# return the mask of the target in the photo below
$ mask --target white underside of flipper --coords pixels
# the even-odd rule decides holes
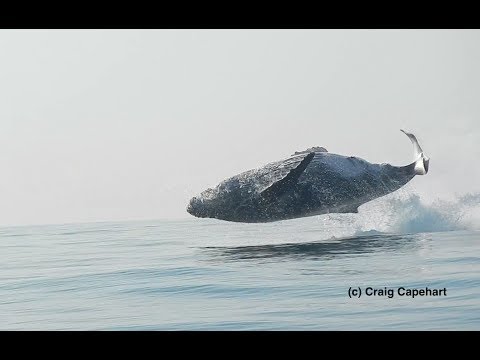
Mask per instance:
[[[427,174],[429,165],[429,158],[425,156],[423,151],[418,142],[414,134],[401,130],[402,132],[408,136],[412,143],[414,147],[414,159],[415,165],[414,170],[416,175],[423,175]]]

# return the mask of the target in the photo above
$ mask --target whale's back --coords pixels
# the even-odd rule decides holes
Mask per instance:
[[[381,165],[370,163],[358,157],[346,156],[323,152],[317,152],[304,173],[307,175],[313,171],[325,171],[329,173],[333,173],[344,178],[355,178],[367,173],[378,174],[381,170]]]

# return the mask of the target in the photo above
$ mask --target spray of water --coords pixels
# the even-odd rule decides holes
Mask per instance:
[[[438,199],[429,204],[422,200],[418,194],[413,193],[401,193],[394,196],[384,198],[366,205],[361,210],[355,225],[358,232],[374,230],[384,232],[401,234],[406,233],[437,232],[461,230],[476,230],[480,228],[480,220],[479,216],[480,204],[480,193],[458,196],[452,200],[442,200]]]

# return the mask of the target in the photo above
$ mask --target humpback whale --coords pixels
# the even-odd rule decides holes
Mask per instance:
[[[288,158],[268,164],[262,167],[250,170],[224,180],[215,187],[206,190],[190,200],[186,211],[194,216],[204,218],[214,218],[228,221],[253,223],[270,222],[318,215],[328,213],[357,213],[360,205],[395,191],[405,185],[416,175],[424,175],[428,173],[429,161],[414,135],[402,130],[412,142],[414,149],[414,161],[407,166],[394,166],[385,163],[375,164],[354,156],[346,156],[330,153],[324,147],[313,147],[303,151],[296,152]]]

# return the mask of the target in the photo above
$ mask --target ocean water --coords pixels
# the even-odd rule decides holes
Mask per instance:
[[[436,202],[426,206],[416,194],[401,198],[384,198],[361,207],[359,214],[334,214],[266,224],[239,224],[208,219],[163,220],[12,227],[0,227],[0,330],[480,330],[480,234],[474,214],[478,206],[478,195],[470,195],[448,202]],[[426,289],[446,289],[446,296],[399,296],[398,289]],[[349,289],[361,289],[362,296],[349,296]],[[377,295],[367,295],[377,289]]]

